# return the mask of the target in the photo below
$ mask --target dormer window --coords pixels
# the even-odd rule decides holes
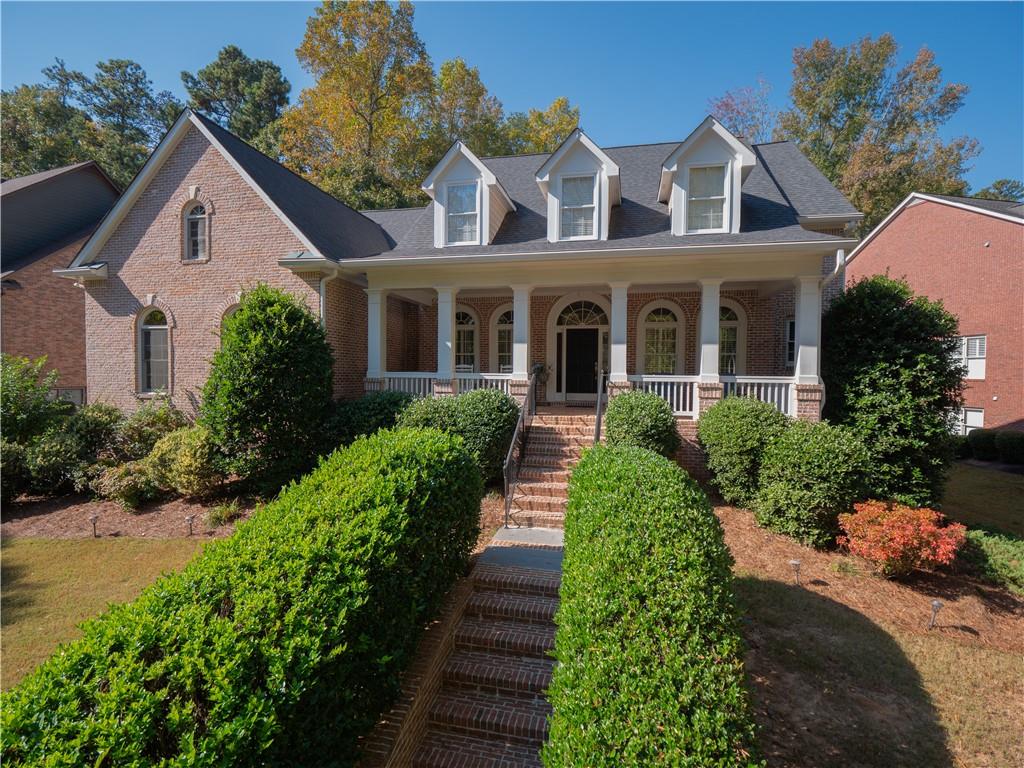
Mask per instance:
[[[561,178],[561,240],[581,239],[591,239],[595,236],[596,208],[596,175],[583,175],[581,176],[566,176]]]
[[[479,242],[479,211],[477,190],[478,186],[476,182],[469,183],[454,183],[447,186],[446,212],[447,216],[447,241],[448,245],[467,244],[475,244]]]
[[[726,165],[691,167],[688,172],[687,233],[714,232],[725,232],[726,210]]]

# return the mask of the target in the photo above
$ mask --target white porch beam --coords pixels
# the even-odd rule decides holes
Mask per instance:
[[[804,384],[820,384],[819,371],[819,353],[821,330],[822,285],[820,277],[799,277],[798,283],[796,315],[797,353],[796,367],[797,383]]]
[[[532,285],[513,285],[513,347],[513,376],[517,379],[527,379],[529,374],[530,300]]]
[[[612,291],[612,299],[610,325],[610,380],[617,382],[627,382],[627,305],[628,301],[627,292],[629,282],[610,283]]]
[[[441,380],[455,380],[455,333],[456,289],[450,286],[435,287],[437,294],[437,378]]]
[[[717,383],[719,379],[719,365],[720,295],[722,279],[706,279],[700,281],[701,289],[701,299],[699,329],[701,349],[700,362],[700,381],[710,383]]]
[[[387,320],[387,292],[380,289],[372,288],[366,290],[368,303],[367,328],[368,355],[367,360],[367,378],[374,379],[382,378],[386,370],[387,358],[386,354]]]

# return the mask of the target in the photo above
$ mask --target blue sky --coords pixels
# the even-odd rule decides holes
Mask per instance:
[[[946,138],[967,133],[980,140],[983,150],[968,178],[976,189],[1002,177],[1024,178],[1024,3],[648,3],[418,3],[415,25],[436,65],[457,55],[479,68],[486,86],[512,111],[543,105],[564,94],[581,107],[583,128],[603,146],[681,139],[705,116],[707,99],[763,76],[774,85],[773,97],[779,107],[786,106],[793,49],[824,35],[839,44],[889,31],[897,38],[905,61],[923,44],[933,49],[947,79],[965,83],[971,88],[964,107],[942,131]],[[122,57],[140,62],[158,88],[184,95],[179,71],[194,71],[210,61],[224,44],[236,43],[250,56],[275,60],[293,84],[293,97],[311,82],[294,57],[313,3],[1,3],[2,42],[0,78],[3,88],[41,80],[40,70],[59,55],[73,68],[89,72],[99,59]]]

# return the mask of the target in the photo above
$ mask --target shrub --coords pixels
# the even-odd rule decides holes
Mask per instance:
[[[241,513],[240,507],[237,499],[214,506],[210,509],[207,519],[207,524],[209,528],[216,528],[231,523],[240,517]]]
[[[84,459],[90,462],[95,461],[97,457],[111,451],[123,418],[121,411],[112,405],[101,403],[93,403],[78,408],[68,417],[65,429],[79,438]]]
[[[774,405],[743,397],[728,397],[717,403],[700,416],[698,423],[698,438],[706,453],[708,467],[716,487],[727,502],[743,506],[751,506],[756,494],[761,463],[767,446],[781,434],[789,421]]]
[[[1010,464],[1024,464],[1024,432],[1009,430],[999,430],[996,435],[996,446],[999,455],[1000,461]]]
[[[965,545],[959,551],[957,558],[980,578],[1001,586],[1016,594],[1024,596],[1024,539],[1001,531],[979,528],[967,529]]]
[[[0,502],[5,504],[15,499],[27,490],[30,482],[30,478],[26,458],[26,448],[22,445],[0,437]]]
[[[967,459],[972,457],[973,455],[969,440],[967,435],[952,435],[952,441],[953,451],[955,459]]]
[[[611,398],[607,407],[605,421],[607,443],[611,446],[635,446],[653,451],[670,458],[679,450],[680,440],[671,406],[661,397],[651,392],[631,391]]]
[[[208,430],[201,425],[179,429],[161,438],[145,461],[151,470],[154,481],[161,489],[188,497],[202,496],[211,492],[222,479],[216,464],[215,449]]]
[[[388,431],[361,440],[325,459],[313,473],[283,490],[279,498],[258,511],[229,538],[209,544],[182,572],[161,578],[132,603],[118,606],[82,626],[82,638],[67,645],[5,696],[0,733],[4,763],[79,765],[353,765],[357,757],[357,738],[370,729],[398,690],[399,675],[414,651],[422,626],[435,613],[454,579],[464,573],[477,532],[482,485],[475,466],[457,438],[432,431]]]
[[[348,444],[360,436],[370,435],[381,429],[388,429],[394,427],[402,411],[406,409],[413,400],[413,396],[409,393],[393,391],[381,391],[367,394],[359,399],[347,401],[338,401],[334,403],[328,421],[327,433],[329,450]]]
[[[967,436],[974,458],[985,461],[995,461],[999,458],[999,454],[996,442],[997,434],[995,430],[987,429],[973,429]]]
[[[126,418],[118,425],[111,450],[112,457],[117,463],[145,459],[152,451],[158,440],[168,434],[187,425],[188,421],[182,413],[165,401],[145,404]]]
[[[214,355],[210,374],[203,389],[199,420],[208,428],[224,459],[226,469],[252,481],[264,492],[276,492],[282,485],[311,467],[323,443],[322,431],[331,401],[332,355],[320,322],[299,299],[263,284],[244,294],[238,309],[225,320],[221,338],[222,345]]]
[[[501,391],[492,389],[478,389],[453,397],[424,398],[413,401],[399,417],[399,424],[406,427],[431,427],[451,432],[462,437],[467,448],[476,460],[485,482],[491,482],[500,478],[505,460],[518,419],[519,410],[515,400]]]
[[[94,490],[103,498],[117,502],[126,510],[133,511],[145,503],[159,497],[160,490],[153,476],[151,469],[145,460],[137,460],[109,467],[102,472],[94,483]]]
[[[83,461],[83,443],[79,436],[58,425],[51,428],[31,442],[26,451],[26,462],[30,478],[30,489],[35,493],[49,495],[57,494],[72,490],[76,473]]]
[[[548,768],[567,766],[676,765],[711,766],[760,765],[751,755],[755,748],[754,725],[745,689],[742,649],[732,591],[731,561],[721,528],[698,485],[669,460],[639,448],[597,446],[587,451],[571,476],[566,521],[563,572],[555,651],[557,663],[547,696],[554,708],[542,760]]]
[[[58,372],[54,370],[44,373],[46,357],[41,357],[35,360],[5,354],[0,355],[0,420],[3,426],[3,437],[6,441],[26,445],[35,437],[41,434],[73,409],[70,403],[52,398],[50,394],[56,386]]]
[[[871,457],[867,481],[871,495],[919,507],[939,502],[952,453],[948,429],[948,414],[960,408],[965,370],[959,362],[960,341],[956,317],[943,308],[941,302],[914,295],[907,283],[881,275],[858,281],[833,300],[822,321],[822,374],[826,390],[825,416],[831,421],[851,427],[861,438]]]
[[[765,451],[754,508],[758,524],[773,531],[791,536],[808,545],[820,547],[833,543],[838,529],[838,515],[849,510],[862,495],[864,467],[868,460],[868,454],[860,439],[851,429],[822,422],[814,423],[797,421],[791,423]]]
[[[855,505],[855,514],[840,514],[839,523],[844,533],[837,541],[853,554],[871,561],[882,575],[889,577],[906,575],[917,569],[950,564],[955,560],[957,551],[964,542],[966,528],[958,522],[942,527],[943,515],[931,509],[923,508],[916,509],[890,502],[868,501]]]

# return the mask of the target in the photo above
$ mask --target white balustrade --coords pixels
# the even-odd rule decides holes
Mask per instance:
[[[785,414],[792,415],[793,397],[793,379],[789,377],[724,376],[720,376],[723,387],[723,397],[735,396],[748,397],[773,405]]]
[[[394,391],[407,392],[417,397],[430,397],[433,392],[433,381],[437,374],[433,372],[389,372],[383,375],[385,389]]]
[[[661,397],[669,403],[675,415],[696,417],[698,408],[698,402],[696,394],[696,386],[700,377],[692,376],[654,375],[636,375],[628,377],[634,389],[651,392]]]
[[[511,395],[511,382],[514,374],[476,373],[467,373],[457,372],[458,390],[461,393],[484,388],[497,389]]]

